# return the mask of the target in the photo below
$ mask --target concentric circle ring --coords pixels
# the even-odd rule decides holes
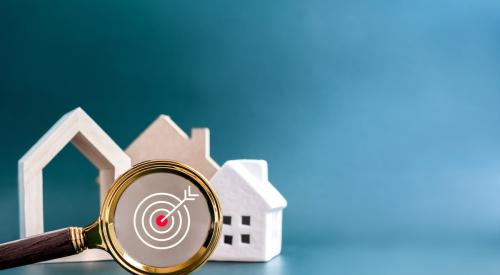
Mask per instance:
[[[140,220],[142,232],[138,229],[137,218],[140,210],[146,201],[158,196],[166,196],[176,201],[175,203],[181,203],[182,201],[174,195],[167,193],[155,193],[146,197],[139,203],[134,212],[133,223],[135,232],[138,238],[146,245],[152,248],[162,250],[173,248],[183,241],[189,231],[190,225],[190,214],[188,208],[184,205],[174,211],[177,213],[170,213],[175,208],[175,204],[165,200],[156,201],[150,204],[142,211],[142,215],[140,215]],[[157,229],[153,226],[152,221],[155,213],[164,210],[169,215],[171,215],[172,222],[168,229],[163,231]],[[183,226],[183,215],[185,215],[186,227],[180,238],[175,243],[166,245],[160,245],[151,242],[167,242],[178,236]],[[147,219],[146,215],[152,206],[162,204],[172,208],[171,210],[164,208],[155,209],[148,219]],[[168,234],[175,226],[178,229],[171,235],[164,238],[160,238],[153,236],[154,233],[163,234]],[[149,225],[153,232],[147,228],[145,220],[149,221]],[[178,223],[174,222],[177,215]],[[145,236],[141,233],[144,232]],[[153,241],[148,241],[149,239]]]

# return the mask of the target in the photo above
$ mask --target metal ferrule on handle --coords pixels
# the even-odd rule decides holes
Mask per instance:
[[[72,243],[76,253],[79,253],[86,249],[87,249],[86,237],[86,233],[82,227],[69,227],[71,240]]]

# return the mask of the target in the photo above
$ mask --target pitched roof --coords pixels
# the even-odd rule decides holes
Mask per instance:
[[[119,170],[115,172],[119,175],[130,167],[130,158],[102,129],[82,108],[78,107],[62,116],[28,151],[24,154],[18,162],[19,167],[23,173],[36,173],[41,170],[70,142],[74,144],[96,167],[103,168],[114,168]]]
[[[168,115],[160,115],[157,119],[150,124],[127,148],[125,151],[131,158],[133,164],[152,159],[167,159],[176,160],[188,164],[208,178],[210,178],[216,173],[219,168],[218,164],[210,157],[209,133],[209,129],[205,128],[192,128],[191,139]]]
[[[246,183],[254,192],[258,194],[269,210],[281,209],[287,207],[287,201],[275,187],[268,181],[268,168],[266,160],[243,160],[235,160],[227,161],[218,172],[222,172],[225,170],[231,170],[238,176],[240,180],[229,184],[224,188],[234,188],[231,186],[240,183]],[[217,173],[214,177],[213,181],[217,181]]]

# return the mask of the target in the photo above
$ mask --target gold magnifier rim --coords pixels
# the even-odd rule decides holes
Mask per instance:
[[[118,263],[132,273],[141,274],[184,274],[192,272],[206,262],[208,258],[215,249],[221,234],[222,224],[222,213],[220,203],[215,192],[211,187],[207,179],[194,169],[186,165],[176,161],[166,160],[149,160],[137,164],[118,178],[113,184],[105,198],[99,219],[100,232],[106,249]],[[207,239],[197,252],[187,260],[179,264],[169,267],[156,267],[140,263],[128,255],[121,245],[116,236],[116,232],[114,226],[114,218],[117,205],[120,198],[124,191],[132,184],[141,177],[157,172],[167,172],[179,174],[187,178],[200,189],[208,203],[211,220],[210,229],[207,235]]]

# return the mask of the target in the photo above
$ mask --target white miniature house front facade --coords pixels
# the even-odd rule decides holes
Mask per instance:
[[[282,213],[287,204],[286,200],[268,180],[268,173],[267,162],[262,160],[233,160],[225,163],[214,176],[211,182],[217,193],[222,205],[223,217],[223,232],[216,250],[209,260],[222,261],[268,261],[281,253],[282,231]]]

